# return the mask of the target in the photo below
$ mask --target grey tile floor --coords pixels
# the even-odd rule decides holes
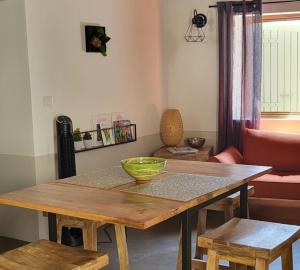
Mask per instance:
[[[144,231],[128,229],[128,245],[130,260],[131,270],[176,270],[176,263],[178,247],[179,219],[172,219],[151,229]],[[99,250],[109,253],[110,259],[110,265],[105,270],[118,270],[118,260],[115,242],[114,229],[110,226],[109,231],[113,239],[113,243],[99,243]],[[24,242],[1,237],[0,238],[0,253],[17,247],[26,243]],[[293,250],[294,262],[294,270],[300,270],[300,240],[294,244]],[[221,224],[223,217],[213,212],[209,214],[208,228],[211,228]],[[271,265],[270,270],[281,270],[281,262],[279,258]],[[98,237],[100,241],[105,241],[107,240],[103,230],[100,230]],[[193,233],[195,243],[195,229]]]

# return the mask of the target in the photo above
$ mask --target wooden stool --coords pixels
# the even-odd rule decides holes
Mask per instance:
[[[84,249],[93,251],[97,251],[97,229],[103,225],[104,225],[104,223],[96,222],[94,222],[82,219],[65,216],[61,215],[57,215],[57,242],[61,244],[62,234],[62,228],[65,227],[69,227],[82,229],[83,241],[83,243]]]
[[[208,258],[206,270],[215,270],[219,269],[219,260],[226,260],[235,264],[235,267],[239,267],[242,265],[251,267],[256,270],[268,270],[271,262],[281,256],[282,260],[282,270],[293,270],[292,253],[292,245],[300,236],[300,227],[298,226],[251,220],[235,218],[216,229],[204,234],[199,237],[197,242],[199,246],[208,249]]]
[[[82,229],[83,233],[83,242],[85,250],[97,251],[97,229],[106,223],[95,222],[82,219],[65,216],[61,215],[57,215],[57,242],[61,244],[62,232],[62,227],[71,227],[78,228]],[[117,244],[117,247],[119,259],[119,270],[129,270],[129,260],[126,235],[125,226],[114,224]]]
[[[200,210],[199,210],[198,214],[197,233],[197,238],[204,233],[205,233],[206,229],[207,217],[207,210],[211,210],[224,212],[224,216],[225,222],[226,222],[234,218],[234,213],[236,209],[240,207],[240,192],[237,192],[219,201]],[[195,259],[203,259],[203,254],[207,252],[196,245]],[[248,194],[249,196],[254,195],[254,187],[249,185],[248,190]],[[249,209],[248,211],[248,218],[249,216]]]
[[[65,270],[98,270],[108,265],[109,259],[107,254],[100,253],[72,248],[44,240],[35,242],[0,255],[0,269],[13,270],[52,270],[56,269]]]
[[[224,212],[224,218],[226,222],[234,218],[234,213],[236,209],[240,207],[240,192],[237,192],[221,200],[198,211],[197,232],[197,240],[200,235],[206,232],[207,214],[207,210],[211,210]],[[198,246],[196,241],[195,257],[193,260],[193,269],[195,270],[197,269],[202,270],[205,262],[203,260],[203,254],[207,254],[207,250]],[[182,259],[181,257],[182,247],[181,234],[180,232],[179,243],[179,247],[177,261],[177,270],[181,270]],[[248,195],[254,195],[254,187],[249,185],[248,190]],[[249,210],[248,212],[248,218],[249,216]]]

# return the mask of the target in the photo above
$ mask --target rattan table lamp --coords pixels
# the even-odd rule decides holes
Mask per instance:
[[[175,146],[179,144],[182,139],[183,135],[183,124],[180,112],[176,109],[169,109],[164,112],[162,116],[160,125],[161,139],[163,143],[167,146]]]

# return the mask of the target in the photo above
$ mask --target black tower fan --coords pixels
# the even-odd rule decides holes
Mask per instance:
[[[70,177],[76,175],[76,170],[75,157],[73,135],[73,131],[72,120],[67,116],[58,116],[56,120],[57,136],[58,167],[59,179]],[[71,228],[63,227],[62,236],[62,244],[70,246],[79,246],[83,244],[82,234],[82,230],[77,228]]]

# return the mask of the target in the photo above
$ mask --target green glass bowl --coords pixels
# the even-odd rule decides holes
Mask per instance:
[[[132,177],[138,181],[149,181],[159,174],[164,170],[167,161],[165,159],[153,157],[135,157],[133,158],[129,158],[121,161],[121,164],[124,170]]]

